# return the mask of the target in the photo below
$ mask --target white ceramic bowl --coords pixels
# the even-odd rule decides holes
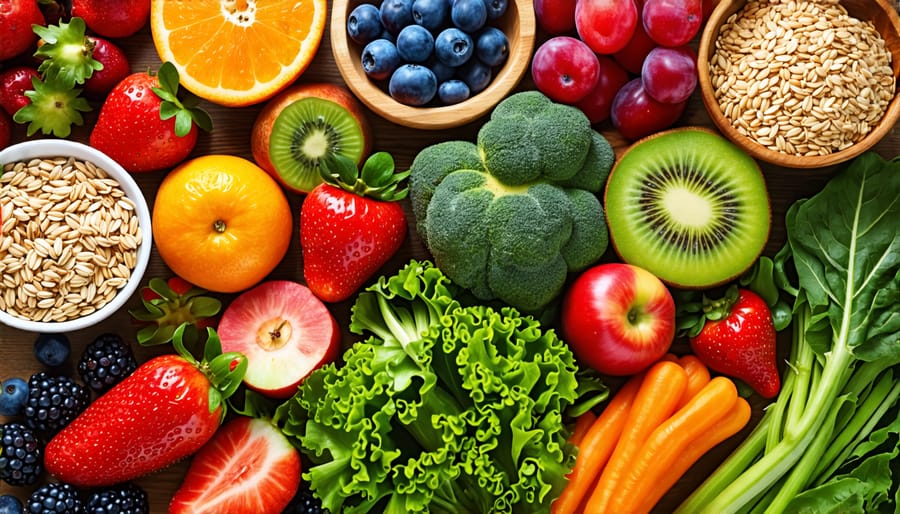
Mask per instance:
[[[110,177],[117,180],[123,192],[135,204],[135,210],[142,235],[142,241],[137,251],[137,259],[127,282],[110,301],[92,313],[82,317],[61,321],[44,322],[27,320],[0,310],[0,324],[34,333],[65,332],[80,330],[97,324],[122,308],[139,286],[149,262],[152,244],[151,218],[147,203],[139,187],[130,174],[114,160],[98,150],[86,145],[68,140],[54,139],[39,139],[16,144],[0,151],[0,170],[8,163],[31,160],[37,158],[73,157],[81,161],[88,161],[107,172]]]

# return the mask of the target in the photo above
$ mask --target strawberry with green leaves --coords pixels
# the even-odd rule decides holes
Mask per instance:
[[[214,330],[209,329],[203,358],[198,361],[185,348],[182,342],[183,330],[183,326],[175,332],[173,343],[178,353],[161,355],[146,361],[131,374],[93,402],[74,420],[50,440],[45,449],[44,464],[47,471],[58,480],[78,486],[92,487],[124,482],[160,469],[196,452],[211,439],[224,419],[226,407],[225,400],[235,392],[241,383],[247,364],[245,356],[237,352],[221,353],[221,344]]]
[[[33,76],[26,70],[21,70],[9,79],[17,78],[21,82],[26,75],[29,80],[29,90],[24,92],[24,100],[12,98],[18,107],[14,112],[14,120],[19,123],[28,123],[27,134],[32,135],[38,131],[60,137],[68,137],[71,132],[71,126],[84,124],[82,113],[91,110],[90,104],[82,97],[81,92],[97,95],[104,94],[130,73],[130,67],[123,51],[107,40],[86,35],[86,27],[83,19],[75,17],[68,22],[61,21],[56,25],[34,26],[33,32],[41,38],[41,44],[33,55],[41,62]]]
[[[175,276],[165,280],[154,277],[141,291],[142,307],[129,311],[132,317],[145,326],[137,332],[137,342],[143,346],[151,346],[171,342],[176,329],[183,324],[187,324],[184,330],[188,332],[195,332],[188,337],[194,338],[198,329],[215,328],[216,316],[220,312],[222,304],[218,299],[206,296],[207,291],[199,288],[179,277]]]
[[[186,159],[195,147],[198,137],[198,127],[204,130],[211,130],[212,123],[207,113],[198,107],[194,96],[184,100],[178,97],[179,75],[173,64],[165,61],[155,75],[148,72],[132,73],[112,89],[101,108],[97,122],[90,135],[90,145],[104,152],[118,162],[127,170],[134,173],[153,171],[172,167]]]
[[[303,201],[300,218],[300,232],[304,277],[308,287],[319,298],[328,302],[338,302],[349,298],[398,251],[406,237],[407,223],[404,211],[398,201],[406,196],[408,190],[400,187],[400,183],[410,172],[396,173],[392,156],[384,151],[369,156],[361,171],[352,160],[340,155],[335,155],[322,162],[321,169],[324,182],[313,189]]]
[[[743,381],[764,398],[773,398],[778,394],[781,385],[776,358],[776,331],[769,305],[757,294],[751,290],[734,285],[729,287],[722,298],[713,299],[704,295],[702,299],[702,312],[700,316],[692,318],[691,324],[684,327],[691,349],[696,356],[712,370]]]

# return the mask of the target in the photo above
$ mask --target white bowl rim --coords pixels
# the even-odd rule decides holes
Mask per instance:
[[[49,158],[61,156],[71,156],[83,161],[88,161],[103,169],[113,178],[117,180],[125,194],[134,204],[142,234],[142,241],[139,247],[135,266],[127,283],[118,292],[112,300],[96,311],[84,317],[60,322],[44,322],[27,320],[7,313],[0,309],[0,324],[35,333],[57,333],[80,330],[94,325],[104,320],[120,309],[128,301],[138,288],[149,263],[152,245],[152,236],[150,211],[143,193],[131,174],[113,159],[95,148],[76,141],[60,139],[38,139],[18,143],[0,150],[0,169],[8,163],[23,161],[35,158]]]

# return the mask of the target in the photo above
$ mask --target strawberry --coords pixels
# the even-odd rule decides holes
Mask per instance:
[[[8,68],[0,71],[0,106],[7,113],[12,116],[20,109],[28,104],[31,101],[25,96],[25,92],[32,89],[32,78],[40,78],[40,75],[36,68],[30,66],[20,65]]]
[[[44,25],[45,20],[36,0],[0,0],[0,51],[0,61],[7,60],[24,53],[33,47],[38,39],[32,30],[32,25]]]
[[[151,0],[72,0],[72,15],[84,18],[88,26],[92,30],[99,35],[110,38],[121,38],[129,36],[139,31],[149,20]]]
[[[162,64],[156,76],[144,71],[131,74],[113,88],[105,100],[89,139],[90,145],[106,153],[130,172],[145,172],[172,167],[187,158],[196,145],[199,127],[205,130],[211,130],[211,120],[206,112],[196,107],[193,96],[190,102],[178,99],[179,74],[170,61]]]
[[[689,332],[689,344],[696,356],[712,370],[743,381],[764,398],[773,398],[780,391],[780,380],[776,359],[776,334],[770,308],[760,296],[748,289],[731,286],[722,299],[712,300],[704,296],[703,301],[704,319]]]
[[[96,71],[84,82],[84,93],[89,96],[98,98],[107,95],[114,87],[128,76],[131,72],[130,64],[124,51],[119,47],[110,41],[99,37],[87,36],[88,45],[92,45],[92,57],[102,64],[102,69]]]
[[[397,201],[407,196],[407,189],[398,189],[399,184],[409,173],[395,173],[394,162],[390,154],[379,152],[366,159],[361,172],[352,160],[340,155],[334,155],[320,165],[324,182],[314,188],[303,201],[300,218],[300,232],[304,276],[310,290],[319,298],[328,302],[337,302],[349,298],[398,251],[406,237],[407,223],[403,209]]]
[[[260,513],[277,513],[283,511],[297,491],[300,480],[301,464],[299,452],[270,420],[245,416],[239,416],[227,422],[205,446],[193,457],[183,482],[172,498],[168,509],[169,514]]]
[[[59,480],[78,486],[103,486],[130,480],[162,468],[198,451],[215,433],[225,415],[225,400],[233,394],[240,384],[247,365],[246,358],[240,353],[221,353],[221,346],[215,331],[209,329],[203,361],[198,361],[186,351],[182,342],[183,326],[174,334],[173,343],[178,353],[157,356],[142,364],[131,374],[93,402],[67,426],[50,440],[45,449],[44,465],[48,472]]]
[[[186,330],[192,331],[215,327],[217,315],[221,309],[221,301],[204,295],[208,292],[193,285],[176,275],[165,281],[156,277],[150,280],[148,286],[141,289],[142,307],[129,311],[132,317],[146,326],[140,329],[137,334],[137,342],[145,347],[170,342],[176,329],[183,324],[187,324]]]

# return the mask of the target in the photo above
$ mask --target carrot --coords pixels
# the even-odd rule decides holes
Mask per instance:
[[[659,501],[692,466],[713,448],[737,433],[745,427],[751,418],[751,405],[743,398],[738,398],[725,418],[708,430],[694,441],[680,454],[671,467],[647,493],[643,499],[643,503],[639,512],[650,512]]]
[[[608,512],[607,506],[619,487],[620,482],[630,470],[632,461],[649,435],[675,411],[687,385],[687,374],[679,364],[669,361],[659,361],[650,367],[646,372],[635,397],[634,402],[623,427],[622,433],[587,502],[585,512],[590,513],[601,513]]]
[[[694,355],[688,354],[679,358],[679,362],[688,374],[688,384],[680,406],[687,404],[710,380],[710,372],[704,363]]]
[[[717,424],[723,421],[737,400],[738,396],[736,387],[730,379],[723,377],[716,377],[708,382],[690,401],[657,427],[634,456],[633,460],[626,473],[616,486],[616,490],[609,503],[609,512],[634,513],[642,504],[644,498],[651,494],[681,455],[700,437],[706,437],[706,433]]]
[[[597,417],[593,412],[589,410],[583,414],[577,419],[571,435],[569,439],[571,443],[579,447],[584,436]]]
[[[644,375],[640,374],[632,377],[618,390],[582,438],[574,468],[569,476],[569,481],[560,496],[551,506],[551,514],[568,514],[580,511],[579,507],[605,465],[620,435]]]

